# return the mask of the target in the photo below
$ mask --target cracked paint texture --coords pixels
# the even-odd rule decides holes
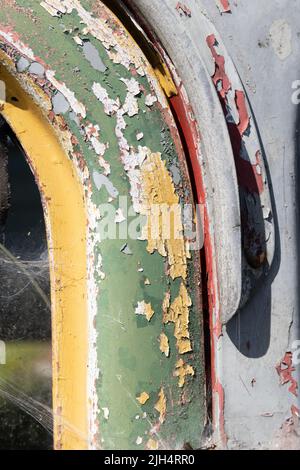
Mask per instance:
[[[88,383],[89,447],[106,449],[181,448],[188,441],[193,448],[199,445],[205,419],[204,402],[204,370],[200,304],[194,253],[190,253],[184,237],[165,239],[160,225],[158,239],[152,239],[147,229],[142,240],[123,239],[101,240],[98,228],[102,215],[100,205],[110,202],[118,212],[115,221],[119,229],[124,223],[125,210],[119,206],[118,196],[128,196],[128,205],[139,202],[140,214],[145,215],[153,203],[181,205],[192,200],[191,190],[180,160],[184,158],[174,139],[175,125],[166,100],[150,65],[141,51],[118,21],[100,1],[20,1],[1,4],[0,21],[0,47],[12,60],[11,72],[15,74],[23,86],[36,100],[51,123],[59,123],[56,129],[59,140],[76,167],[84,189],[88,224],[89,320],[89,371]],[[163,346],[164,355],[156,343],[163,331],[169,342]],[[144,158],[134,168],[130,167],[130,159],[142,154],[145,148]],[[180,169],[179,181],[174,182],[170,168],[175,165]],[[134,184],[133,174],[138,176],[139,190],[138,199]],[[137,399],[143,391],[149,398],[143,404]],[[182,232],[180,210],[175,231]],[[126,244],[131,254],[126,257],[121,250]],[[135,314],[138,306],[145,314]],[[30,68],[35,62],[42,67]]]

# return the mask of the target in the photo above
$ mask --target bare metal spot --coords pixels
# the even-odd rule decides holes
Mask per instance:
[[[45,69],[41,64],[37,62],[33,62],[30,66],[29,69],[29,73],[31,73],[40,77],[43,77],[45,73]]]
[[[104,175],[101,174],[94,170],[93,175],[93,179],[96,186],[99,191],[103,185],[104,186],[109,194],[110,196],[114,198],[118,196],[118,191],[114,186],[110,180]]]
[[[62,93],[58,92],[59,93],[56,93],[52,99],[53,112],[58,115],[58,114],[62,114],[67,113],[70,107],[69,103]]]
[[[21,57],[17,63],[17,71],[19,72],[23,72],[29,67],[30,63],[26,58],[22,57]]]
[[[91,42],[87,41],[83,43],[83,52],[85,56],[85,57],[90,63],[93,68],[101,72],[105,72],[106,68],[106,67],[103,62],[99,55],[99,53],[95,46],[91,43]]]

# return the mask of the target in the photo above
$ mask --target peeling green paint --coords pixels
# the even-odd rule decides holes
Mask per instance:
[[[162,304],[166,292],[170,290],[171,304],[178,295],[182,278],[173,279],[166,273],[166,259],[156,252],[150,254],[147,250],[147,241],[118,239],[95,242],[94,251],[95,260],[100,259],[102,276],[96,268],[94,274],[97,284],[97,315],[95,321],[97,336],[97,350],[99,377],[95,376],[98,401],[98,433],[93,439],[93,447],[108,449],[144,449],[149,440],[157,441],[160,449],[181,448],[187,442],[193,447],[199,447],[205,419],[202,325],[199,297],[198,276],[194,271],[197,255],[193,253],[188,261],[188,273],[186,283],[192,302],[189,312],[192,351],[181,356],[194,370],[196,375],[187,377],[183,388],[178,387],[178,379],[174,374],[179,357],[174,336],[174,324],[163,324]],[[124,104],[127,92],[126,81],[134,77],[142,90],[136,97],[139,112],[131,117],[123,115],[126,125],[123,136],[134,149],[141,145],[161,154],[172,176],[172,168],[180,169],[178,154],[170,129],[158,103],[147,106],[144,98],[154,92],[147,76],[139,76],[133,66],[127,67],[112,62],[103,44],[85,30],[76,12],[53,17],[35,1],[14,0],[13,5],[3,2],[0,14],[0,25],[11,27],[25,44],[55,73],[55,79],[65,83],[86,109],[86,117],[79,122],[71,110],[63,112],[64,121],[76,139],[75,149],[82,154],[90,175],[103,173],[97,154],[83,132],[83,128],[88,125],[99,126],[98,141],[107,146],[103,155],[104,160],[109,164],[110,172],[105,177],[120,196],[129,196],[130,184],[121,159],[118,140],[115,133],[116,115],[108,116],[101,102],[97,100],[92,90],[93,84],[98,83],[106,90],[110,98]],[[105,185],[97,186],[94,178],[89,178],[92,189],[92,202],[96,208],[107,201],[112,194]],[[173,179],[174,186],[181,202],[190,201],[192,197],[189,186],[185,185],[187,178],[180,170]],[[122,29],[100,2],[82,1],[81,5],[89,11],[96,5],[109,19],[109,27]],[[98,54],[103,67],[93,67],[84,52],[81,42],[89,43]],[[155,313],[150,322],[142,315],[135,315],[136,304],[142,301],[150,304]],[[155,407],[162,386],[166,402],[166,415],[164,420],[159,421],[160,414]],[[159,336],[163,331],[169,339],[170,353],[169,358],[160,352]],[[40,78],[38,84],[51,98],[53,93],[45,79]],[[136,399],[137,394],[144,391],[149,394],[149,400],[142,406]],[[125,256],[121,249],[126,242],[130,248],[131,256]],[[17,63],[22,56],[14,52],[14,59]],[[137,134],[144,134],[140,143],[137,139]],[[12,55],[3,42],[1,47]],[[117,199],[111,202],[119,209]],[[145,286],[145,278],[151,283]],[[27,7],[20,11],[16,7]],[[97,236],[97,227],[93,235]]]

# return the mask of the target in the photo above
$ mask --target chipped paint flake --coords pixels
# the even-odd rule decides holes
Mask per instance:
[[[32,50],[25,44],[21,41],[19,39],[13,31],[8,28],[6,29],[1,29],[0,37],[3,37],[6,41],[14,46],[19,52],[27,57],[27,58],[31,60],[35,60],[35,56]]]
[[[78,36],[74,36],[73,39],[77,45],[82,46],[83,44],[83,42],[81,38],[77,35]]]
[[[169,342],[168,338],[165,333],[161,333],[160,336],[160,349],[162,353],[164,353],[166,357],[169,357],[170,351]]]
[[[120,102],[118,98],[116,100],[109,98],[107,91],[107,90],[98,83],[94,82],[93,87],[92,85],[92,90],[97,99],[102,103],[104,107],[104,111],[107,115],[111,116],[117,112],[119,110],[120,106]]]
[[[120,78],[120,82],[121,81],[126,85],[128,93],[132,94],[134,96],[138,96],[141,92],[139,82],[133,77],[129,79],[124,78]]]
[[[139,141],[142,140],[144,136],[143,132],[140,132],[136,134],[136,138],[138,142]]]
[[[136,396],[137,401],[142,405],[143,405],[148,401],[150,397],[148,393],[146,392],[142,392],[137,398]]]
[[[40,3],[40,5],[44,8],[53,16],[57,16],[60,14],[58,13],[65,14],[67,11],[66,6],[63,4],[66,2],[59,0],[45,0]]]
[[[141,445],[143,441],[143,438],[140,436],[138,436],[136,440],[136,445]]]
[[[158,441],[154,440],[155,439],[150,438],[147,443],[147,449],[150,450],[158,450],[159,446]]]
[[[216,3],[219,10],[221,14],[226,13],[231,13],[231,10],[229,0],[216,0]]]
[[[166,415],[167,407],[167,402],[163,388],[161,388],[159,393],[158,395],[159,397],[157,402],[155,405],[155,411],[156,409],[159,413],[159,423],[162,424],[164,423]]]
[[[185,285],[181,283],[179,294],[173,302],[170,307],[167,311],[163,312],[163,322],[166,324],[171,322],[175,324],[174,335],[177,341],[177,347],[180,354],[183,354],[192,351],[192,349],[189,332],[189,307],[193,304],[189,296]]]
[[[184,386],[185,382],[187,376],[194,376],[195,373],[193,367],[187,364],[180,358],[176,363],[176,368],[174,372],[174,376],[179,378],[178,385],[181,389]]]
[[[105,421],[106,420],[110,419],[109,418],[110,412],[108,408],[107,407],[103,407],[102,409]]]
[[[51,16],[55,17],[55,16],[59,17],[60,15],[58,9],[53,6],[49,5],[46,1],[41,1],[40,4]]]
[[[145,96],[145,102],[146,106],[151,107],[156,101],[157,103],[157,97],[155,95],[149,94]]]
[[[150,254],[156,251],[163,256],[168,258],[170,276],[174,279],[178,277],[186,279],[187,273],[187,251],[185,242],[182,234],[183,230],[181,214],[181,207],[179,203],[179,198],[176,194],[174,185],[171,177],[166,167],[166,163],[161,158],[161,153],[148,153],[147,157],[141,166],[141,174],[138,180],[143,182],[142,188],[138,187],[137,192],[138,199],[140,198],[142,203],[140,207],[139,212],[147,217],[147,222],[143,230],[144,239],[148,239],[148,244],[147,249]],[[169,233],[166,229],[166,217],[170,216],[170,211],[173,211],[173,217]],[[143,160],[144,156],[143,154],[139,156]],[[133,179],[128,171],[130,180]],[[133,192],[130,193],[134,196]]]
[[[135,310],[135,314],[145,316],[149,323],[154,314],[155,313],[153,309],[152,308],[151,303],[146,303],[145,301],[141,301],[140,303],[139,301]]]
[[[296,380],[292,375],[295,370],[296,370],[294,366],[293,365],[293,356],[292,352],[288,351],[285,355],[281,362],[276,366],[276,370],[280,378],[280,381],[281,385],[290,384],[289,391],[291,393],[297,397],[298,395],[297,390],[298,392],[298,384]]]
[[[138,103],[137,99],[130,93],[127,93],[125,101],[123,107],[124,114],[126,114],[130,117],[132,117],[138,114],[139,110]]]
[[[90,142],[95,152],[98,156],[98,160],[100,165],[104,170],[104,175],[107,176],[109,175],[111,170],[110,165],[103,157],[108,147],[108,144],[105,144],[99,141],[98,136],[99,138],[99,133],[100,129],[98,125],[94,125],[90,122],[84,129],[87,140]]]

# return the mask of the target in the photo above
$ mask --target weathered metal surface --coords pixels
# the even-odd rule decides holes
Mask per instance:
[[[16,1],[2,2],[0,16],[0,35],[2,54],[1,76],[8,85],[10,100],[2,110],[24,146],[39,181],[46,207],[52,268],[52,288],[54,348],[54,415],[56,448],[181,448],[188,442],[193,448],[200,445],[206,416],[204,396],[204,375],[199,258],[197,252],[190,251],[186,240],[173,232],[166,238],[160,221],[157,236],[152,236],[150,213],[154,205],[180,207],[174,231],[182,232],[183,203],[194,203],[180,139],[166,99],[157,79],[157,74],[167,94],[177,93],[165,68],[161,68],[155,73],[143,53],[118,21],[101,2],[83,1]],[[113,231],[119,231],[119,236],[104,239],[105,206],[108,202],[115,210]],[[125,228],[139,214],[147,224],[140,240],[130,237]],[[63,154],[57,142],[54,151],[49,144],[49,122],[69,159]],[[41,116],[26,94],[31,96],[43,112]],[[79,178],[68,180],[66,173],[76,171]],[[129,214],[120,197],[134,207]],[[87,250],[87,269],[83,268],[84,250]],[[13,90],[19,101],[12,101]],[[57,278],[63,285],[54,284]],[[79,261],[67,263],[75,257]],[[49,167],[56,164],[55,172]]]
[[[299,415],[299,397],[295,397],[299,376],[299,367],[292,366],[290,358],[299,334],[297,226],[295,207],[297,200],[295,185],[298,146],[295,140],[298,130],[298,109],[292,101],[293,90],[297,88],[299,48],[297,20],[300,6],[297,2],[264,2],[191,0],[180,3],[175,0],[153,1],[149,4],[146,0],[127,0],[133,10],[148,20],[148,26],[160,39],[176,68],[176,72],[182,80],[199,126],[202,144],[201,172],[207,189],[223,181],[222,190],[207,191],[206,207],[219,208],[210,213],[208,235],[214,225],[213,238],[219,245],[219,250],[213,252],[213,269],[207,273],[216,281],[211,285],[217,302],[211,302],[211,335],[214,441],[219,447],[238,448],[299,448],[299,431],[296,426]],[[241,207],[242,220],[237,210],[239,204],[231,205],[236,193],[232,191],[235,178],[244,186]],[[236,300],[236,304],[228,302],[225,317],[236,316],[224,327],[215,320],[222,317],[223,304],[218,302],[219,298]],[[243,241],[243,265],[239,256],[242,251],[234,236],[233,226],[242,225]],[[228,151],[224,124],[230,128],[234,124],[236,140],[231,138],[232,152]],[[243,166],[239,168],[227,170],[234,160]],[[236,288],[233,280],[242,280],[242,291]],[[216,88],[214,96],[208,83],[211,78]],[[227,265],[234,271],[224,280]],[[222,113],[215,99],[219,96],[223,105]],[[232,198],[223,207],[224,199],[231,194]],[[247,145],[252,169],[245,154]],[[245,194],[252,208],[243,202]],[[251,111],[246,104],[246,94],[249,99]],[[259,216],[260,228],[255,226]],[[217,149],[214,155],[212,141]],[[209,160],[205,155],[209,148]],[[221,137],[224,141],[218,148]],[[226,223],[235,218],[235,223]]]

